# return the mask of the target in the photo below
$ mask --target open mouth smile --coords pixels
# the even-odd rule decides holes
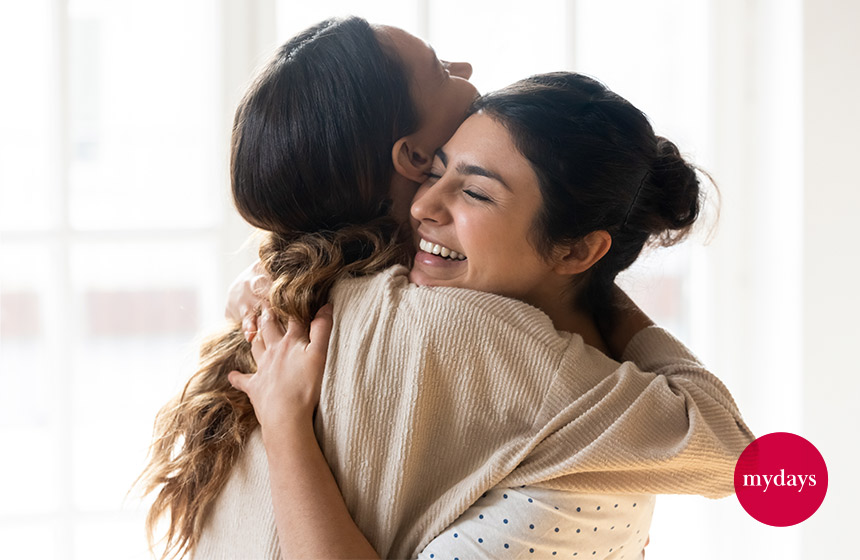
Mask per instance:
[[[450,260],[461,261],[466,259],[465,255],[452,250],[446,247],[431,242],[421,238],[419,242],[419,249],[431,254],[437,255]]]

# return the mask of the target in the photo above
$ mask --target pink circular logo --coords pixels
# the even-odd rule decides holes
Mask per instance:
[[[785,432],[777,432],[762,436],[750,443],[741,455],[735,467],[734,480],[735,491],[741,505],[753,518],[767,525],[783,527],[797,524],[805,520],[817,511],[825,496],[828,483],[827,469],[823,457],[812,443],[797,435]]]

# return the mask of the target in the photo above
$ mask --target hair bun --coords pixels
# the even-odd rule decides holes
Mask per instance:
[[[646,206],[653,211],[639,214],[647,223],[644,229],[650,232],[658,244],[665,246],[673,245],[683,239],[690,231],[699,214],[701,205],[701,190],[696,168],[685,160],[674,143],[663,137],[657,135],[656,155],[649,171],[653,188],[648,190],[651,195]]]

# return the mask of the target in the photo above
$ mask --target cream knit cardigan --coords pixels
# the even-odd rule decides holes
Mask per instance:
[[[495,486],[534,485],[583,493],[680,493],[719,497],[733,493],[733,465],[752,437],[727,389],[681,344],[660,328],[651,327],[634,336],[620,364],[584,343],[578,335],[556,331],[548,317],[538,309],[509,298],[464,289],[420,287],[407,282],[405,267],[393,267],[382,274],[339,282],[332,293],[335,321],[316,425],[318,438],[355,522],[383,558],[413,558],[487,490]],[[194,555],[198,558],[279,559],[265,453],[258,429],[210,513]]]

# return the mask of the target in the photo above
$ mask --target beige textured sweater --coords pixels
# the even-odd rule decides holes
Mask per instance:
[[[495,486],[535,485],[586,493],[685,493],[719,497],[733,493],[732,474],[737,457],[752,438],[726,388],[681,344],[660,328],[648,328],[633,338],[620,365],[583,342],[580,336],[556,331],[546,314],[524,303],[491,294],[460,289],[419,287],[408,283],[404,267],[394,267],[379,275],[340,282],[332,292],[335,318],[316,432],[354,520],[383,558],[412,558],[486,491]],[[194,556],[198,558],[279,558],[268,484],[265,453],[258,431],[215,505]]]

